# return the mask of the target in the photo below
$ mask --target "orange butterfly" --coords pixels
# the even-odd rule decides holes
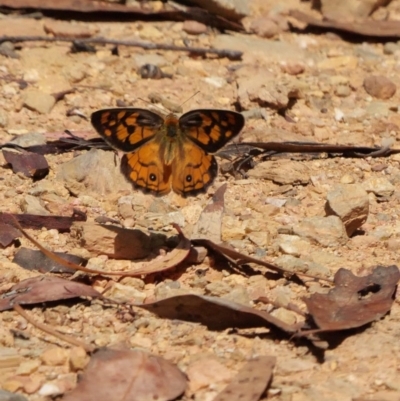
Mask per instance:
[[[149,110],[137,108],[114,108],[99,110],[93,113],[91,117],[91,123],[99,134],[113,147],[126,153],[122,159],[121,169],[123,173],[134,185],[161,195],[167,194],[171,189],[181,195],[192,195],[206,188],[213,181],[217,174],[218,168],[215,158],[209,154],[217,151],[229,141],[239,134],[245,123],[244,117],[239,113],[226,110],[214,110],[200,109],[191,111],[184,114],[179,118],[173,114],[169,114],[164,118]]]

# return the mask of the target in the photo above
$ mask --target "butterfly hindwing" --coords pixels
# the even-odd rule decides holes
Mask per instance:
[[[160,128],[164,121],[162,117],[155,113],[148,110],[136,108],[116,108],[112,109],[105,109],[94,112],[91,117],[91,123],[99,134],[113,147],[124,152],[132,152],[150,140]]]
[[[135,185],[143,189],[154,192],[159,195],[164,195],[171,191],[171,166],[167,166],[162,163],[159,152],[159,144],[153,140],[141,146],[137,151],[130,153],[124,155],[121,162],[121,170],[125,177]]]
[[[180,129],[188,135],[191,140],[207,152],[214,153],[239,134],[245,123],[244,117],[239,113],[227,110],[198,109],[200,110],[194,110],[184,114],[179,120]]]
[[[181,156],[174,161],[172,165],[172,182],[171,182],[173,191],[181,195],[193,195],[204,190],[212,183],[216,176],[218,171],[218,166],[214,156],[208,154],[194,143],[188,141],[183,144],[183,148],[181,151]]]

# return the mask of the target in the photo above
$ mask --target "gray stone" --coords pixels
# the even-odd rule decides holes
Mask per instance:
[[[373,230],[369,233],[369,235],[379,240],[380,241],[385,241],[389,239],[393,234],[393,231],[391,227],[379,226]]]
[[[123,196],[118,199],[118,211],[120,216],[125,219],[135,217],[135,213],[133,209],[132,202],[132,196],[130,195],[126,195],[128,196]]]
[[[27,401],[27,398],[19,394],[16,394],[6,391],[0,389],[0,401]]]
[[[399,251],[400,249],[400,238],[392,238],[388,240],[386,244],[387,249],[391,251]]]
[[[276,161],[267,161],[257,164],[254,169],[248,171],[248,176],[252,178],[261,178],[270,180],[276,183],[284,185],[289,184],[302,184],[304,185],[308,183],[310,179],[310,173],[309,169],[305,163],[288,160],[282,161],[281,159]]]
[[[38,112],[42,114],[47,114],[51,111],[54,106],[56,102],[55,97],[50,94],[45,93],[38,90],[29,89],[24,92],[22,97],[24,106],[30,109]]]
[[[250,304],[250,298],[248,293],[245,287],[241,286],[237,286],[239,287],[234,288],[227,294],[221,297],[222,298],[230,301],[249,306]]]
[[[177,211],[177,209],[161,198],[155,198],[151,204],[150,205],[148,211],[150,213],[155,213],[155,214],[159,213],[163,214],[170,213]]]
[[[174,211],[167,213],[151,213],[149,212],[144,215],[144,218],[149,221],[148,227],[151,227],[153,229],[163,229],[170,225],[174,223],[181,227],[185,227],[186,223],[184,217],[180,211]]]
[[[28,214],[41,215],[49,215],[50,213],[45,209],[43,204],[42,201],[34,196],[30,195],[25,195],[21,203],[21,207],[23,212]]]
[[[30,133],[18,136],[12,140],[11,139],[10,143],[15,144],[22,147],[36,146],[41,145],[45,145],[46,143],[46,139],[44,135],[40,133]]]
[[[348,97],[351,93],[351,88],[347,85],[338,85],[335,90],[335,94],[339,97]]]
[[[127,229],[112,225],[102,225],[91,223],[79,223],[73,223],[71,231],[73,236],[79,239],[80,245],[90,252],[92,256],[105,255],[117,259],[122,259],[131,260],[144,258],[148,256],[151,251],[151,237],[140,230],[134,229]]]
[[[290,255],[297,256],[297,257],[304,253],[308,253],[310,248],[310,244],[308,241],[304,240],[297,236],[293,235],[280,234],[277,238],[277,243],[280,251],[285,254]]]
[[[287,358],[281,357],[283,358],[279,358],[276,368],[277,374],[282,375],[286,375],[290,373],[299,372],[303,372],[303,371],[316,369],[318,365],[314,362],[310,361],[306,359],[298,358]]]
[[[324,266],[314,262],[308,261],[295,257],[291,255],[284,255],[278,258],[273,262],[277,265],[283,268],[296,274],[307,274],[320,277],[325,277],[325,278],[330,276],[330,270]]]
[[[344,0],[336,0],[334,3],[330,0],[321,0],[320,3],[321,10],[324,17],[335,20],[343,20],[348,21],[355,18],[367,18],[381,2],[378,0],[366,1]]]
[[[284,322],[289,325],[293,325],[297,323],[299,315],[298,315],[294,312],[290,310],[281,307],[272,311],[271,314],[274,317]]]
[[[244,109],[249,109],[260,104],[268,104],[272,107],[278,109],[286,108],[291,99],[298,99],[301,95],[301,88],[297,78],[289,75],[282,76],[278,82],[274,74],[264,70],[261,70],[257,67],[250,66],[241,68],[237,73],[238,91],[239,102]]]
[[[362,183],[362,187],[369,193],[373,193],[379,197],[388,197],[392,195],[395,189],[395,188],[388,179],[382,176],[373,176],[367,180]]]
[[[325,208],[327,215],[335,215],[339,217],[345,226],[347,234],[349,237],[364,224],[367,219],[369,211],[369,198],[367,193],[360,184],[340,184],[327,194],[327,202]]]
[[[368,105],[365,110],[367,115],[373,117],[377,118],[382,117],[386,117],[390,115],[388,114],[391,114],[393,109],[393,105],[386,103],[388,102],[380,101],[373,101],[368,104]]]
[[[56,179],[64,181],[65,185],[74,195],[78,196],[82,194],[90,194],[94,196],[102,195],[115,194],[124,191],[128,193],[133,191],[132,186],[124,177],[120,171],[120,162],[113,152],[108,152],[96,149],[91,150],[74,158],[58,167]]]
[[[384,44],[383,49],[384,54],[390,55],[395,53],[400,50],[400,48],[399,44],[392,42],[388,42]]]
[[[314,217],[306,218],[300,223],[293,227],[293,233],[303,238],[306,238],[311,241],[327,247],[332,247],[342,245],[346,243],[348,239],[345,228],[339,217],[335,216],[329,216],[327,217]]]
[[[275,22],[270,18],[263,16],[260,17],[255,19],[251,22],[249,30],[257,35],[264,38],[271,38],[278,34],[280,32],[280,28],[276,22]]]
[[[225,296],[231,292],[232,288],[227,282],[223,281],[217,281],[213,282],[208,283],[205,288],[206,290],[206,295],[214,296],[218,297]]]
[[[8,114],[3,110],[0,110],[0,128],[6,128],[9,122]]]

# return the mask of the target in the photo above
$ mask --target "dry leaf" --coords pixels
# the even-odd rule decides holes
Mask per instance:
[[[25,151],[21,152],[10,151],[3,149],[3,155],[7,163],[11,164],[13,172],[16,173],[22,172],[25,176],[32,178],[39,179],[44,178],[48,174],[49,170],[49,166],[44,156],[39,154]]]
[[[42,273],[48,272],[57,273],[75,273],[75,270],[71,269],[60,264],[52,260],[40,251],[21,247],[16,253],[13,259],[13,263],[17,264],[23,268],[29,270],[36,270]],[[80,265],[86,265],[87,260],[81,257],[74,255],[61,252],[55,252],[53,253],[72,263]]]
[[[6,247],[10,245],[15,239],[21,236],[21,234],[19,230],[12,226],[12,225],[0,222],[0,244],[2,247]]]
[[[4,294],[0,298],[0,311],[12,309],[14,304],[34,304],[52,301],[62,300],[80,297],[89,297],[93,298],[100,297],[101,294],[88,285],[83,284],[66,280],[61,278],[48,276],[37,276],[37,277],[26,279],[13,286],[10,291]]]
[[[363,277],[357,277],[349,270],[342,268],[337,271],[334,279],[335,287],[326,294],[320,294],[316,293],[304,300],[310,313],[318,327],[324,331],[331,331],[356,328],[381,318],[390,310],[394,300],[394,293],[400,277],[400,273],[397,266],[392,266],[388,267],[378,266],[374,270],[370,275]]]
[[[141,351],[117,350],[103,348],[93,355],[77,387],[63,397],[61,401],[156,401],[162,401],[173,400],[185,391],[187,384],[187,380],[185,376],[176,366],[164,359]]]
[[[167,298],[151,303],[135,305],[152,312],[163,318],[184,320],[201,323],[214,330],[222,330],[228,328],[240,328],[263,327],[272,325],[288,333],[293,333],[297,331],[298,327],[292,326],[287,324],[264,311],[256,310],[246,306],[223,299],[207,296],[203,296],[192,294],[186,294]]]
[[[376,37],[380,38],[385,37],[400,37],[400,22],[395,20],[390,21],[386,20],[378,20],[366,19],[362,21],[342,22],[344,21],[330,20],[325,19],[323,20],[317,19],[309,15],[298,10],[291,10],[289,15],[300,21],[312,26],[315,26],[321,28],[325,28],[329,30],[337,30],[352,33],[369,37]]]
[[[71,226],[74,221],[86,221],[86,215],[82,212],[74,209],[74,213],[71,217],[63,216],[46,216],[27,214],[20,214],[0,213],[0,222],[8,224],[15,226],[15,219],[20,224],[22,228],[39,229],[45,228],[50,229],[55,229],[60,232],[64,232],[69,231]]]

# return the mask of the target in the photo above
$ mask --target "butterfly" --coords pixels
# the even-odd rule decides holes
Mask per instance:
[[[125,153],[121,161],[121,170],[125,177],[137,187],[163,196],[172,190],[182,196],[195,194],[203,190],[213,182],[218,172],[218,167],[215,157],[209,153],[214,153],[239,134],[245,123],[244,117],[239,113],[227,110],[198,109],[187,112],[179,118],[173,113],[163,117],[154,112],[145,109],[135,108],[112,108],[95,111],[91,116],[91,123],[101,137],[112,147]]]

